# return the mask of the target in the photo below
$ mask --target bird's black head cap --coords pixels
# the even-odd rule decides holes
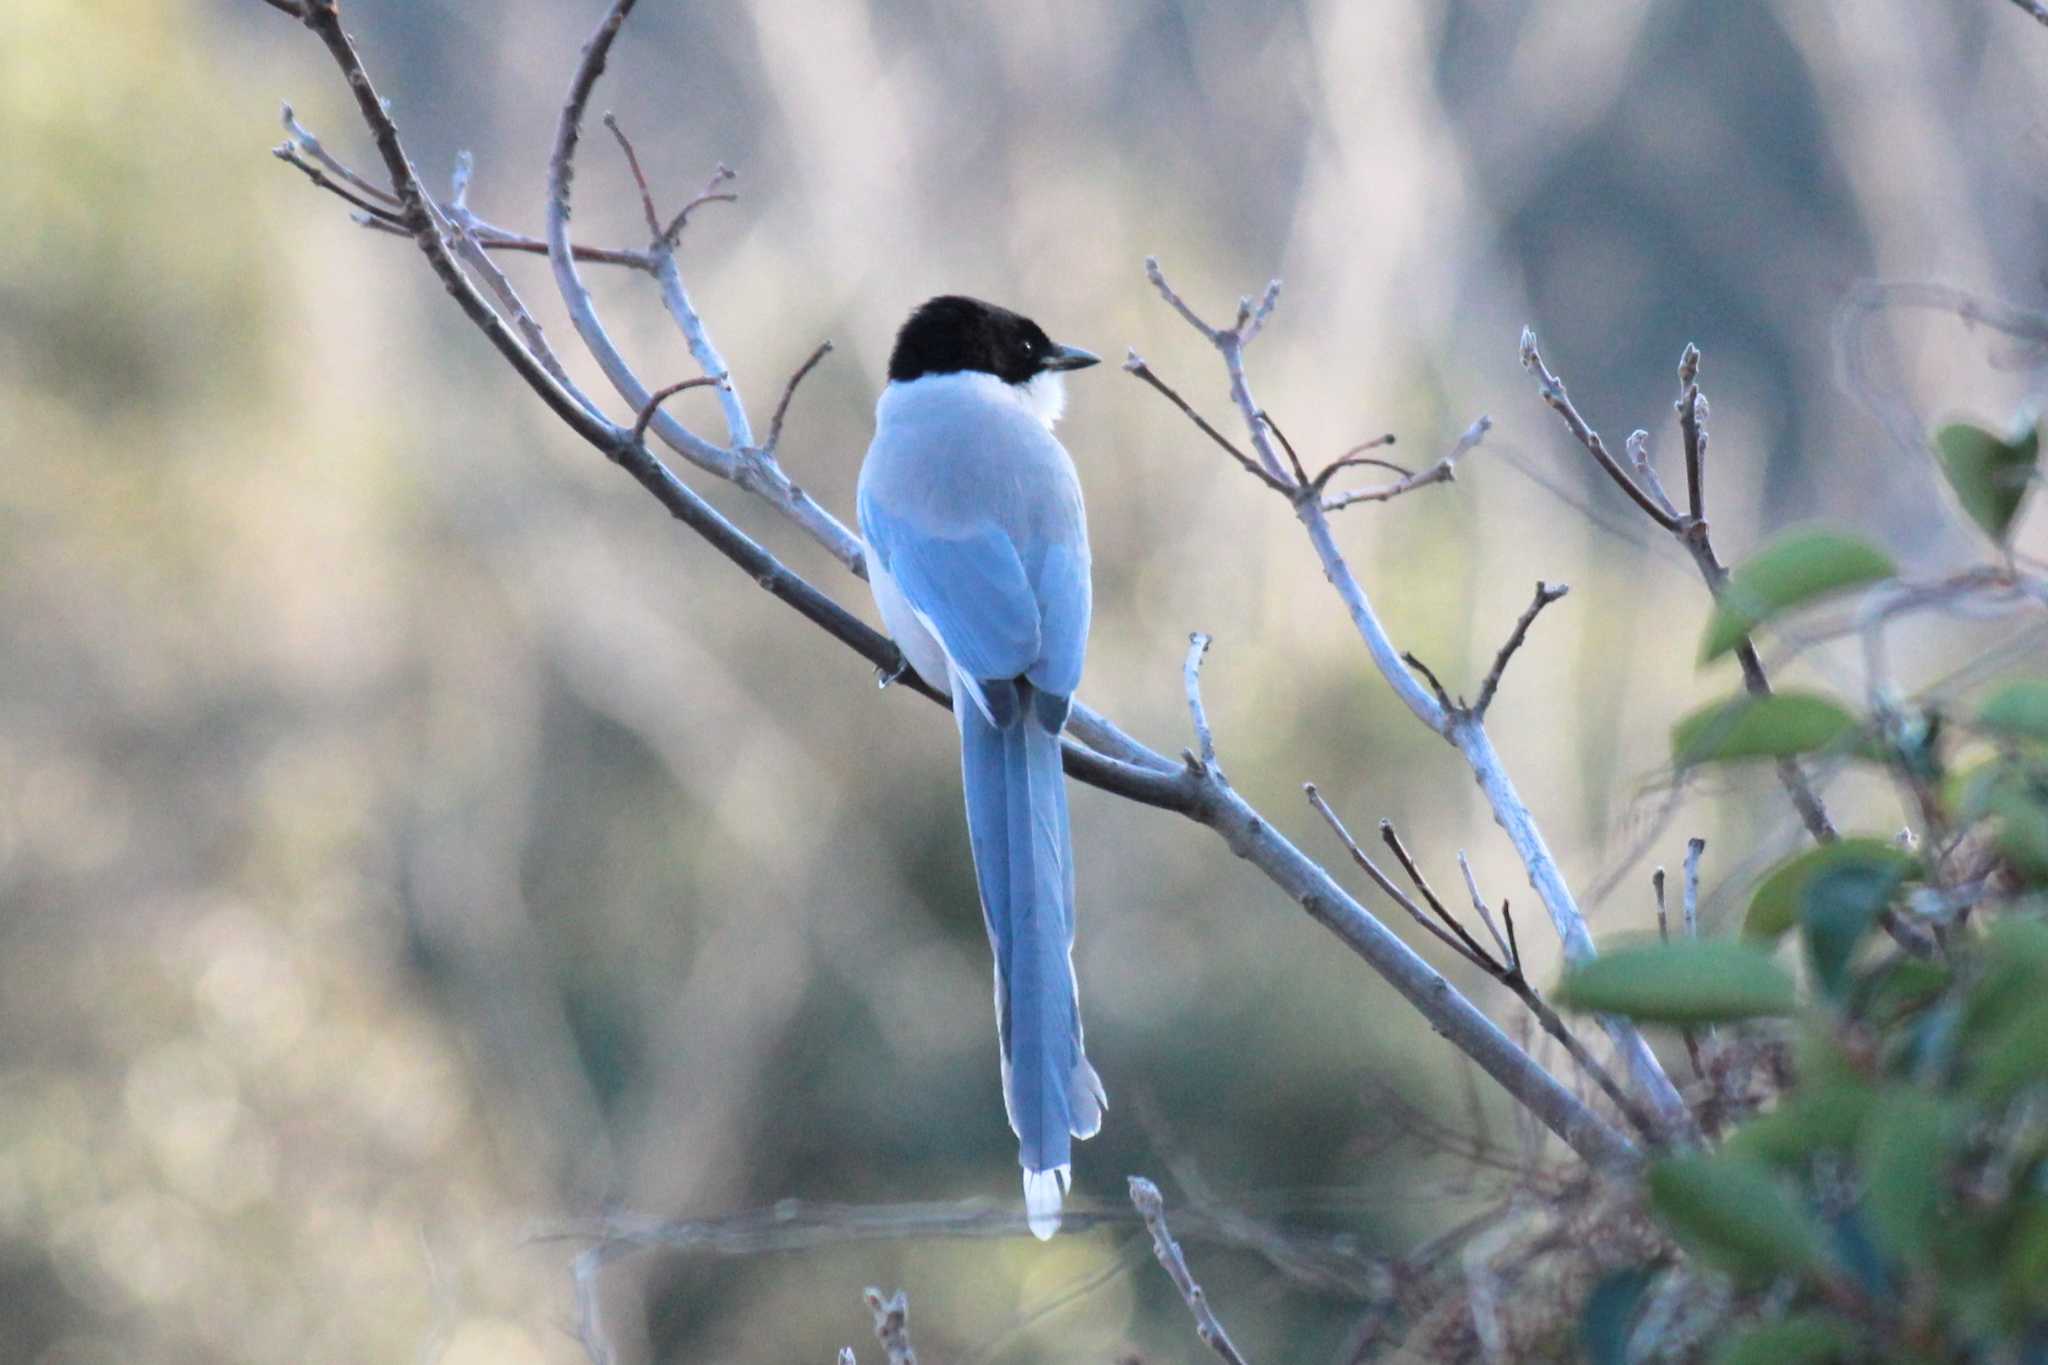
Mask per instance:
[[[947,295],[930,299],[916,309],[898,332],[887,375],[892,382],[904,382],[924,376],[971,371],[987,372],[1011,384],[1024,384],[1042,371],[1078,368],[1095,362],[1087,353],[1054,344],[1037,323],[1011,310],[970,297]]]

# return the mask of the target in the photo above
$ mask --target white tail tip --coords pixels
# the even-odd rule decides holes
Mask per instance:
[[[1069,1185],[1071,1165],[1063,1165],[1046,1171],[1024,1171],[1022,1179],[1028,1223],[1033,1235],[1042,1241],[1051,1239],[1060,1226],[1063,1197]]]

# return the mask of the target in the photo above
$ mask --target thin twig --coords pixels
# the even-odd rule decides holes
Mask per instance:
[[[700,376],[673,383],[653,392],[638,414],[630,435],[630,444],[639,444],[644,440],[649,425],[662,404],[670,397],[692,388],[719,386],[725,381],[720,377]]]
[[[1670,510],[1670,499],[1657,489],[1654,495],[1623,472],[1566,396],[1562,381],[1547,368],[1536,348],[1533,331],[1525,327],[1522,340],[1523,363],[1538,379],[1540,396],[1563,418],[1569,430],[1656,524],[1671,534],[1692,558],[1711,595],[1718,601],[1726,587],[1728,571],[1715,552],[1705,511],[1704,476],[1707,405],[1697,386],[1700,357],[1697,348],[1688,344],[1679,364],[1681,394],[1678,407],[1686,448],[1689,514],[1681,517]],[[1797,760],[1787,756],[1776,763],[1779,778],[1807,830],[1817,843],[1830,843],[1838,836],[1823,802]],[[1735,650],[1747,691],[1754,696],[1770,696],[1771,686],[1753,642],[1744,639]]]
[[[1695,344],[1687,343],[1679,364],[1680,397],[1675,404],[1683,441],[1689,513],[1695,523],[1705,519],[1704,467],[1707,442],[1705,403],[1696,380],[1702,356]]]
[[[763,448],[763,454],[771,458],[778,447],[785,418],[797,388],[808,375],[835,347],[829,339],[821,342],[791,376],[772,415],[767,443]]]
[[[1637,428],[1624,442],[1634,476],[1652,495],[1664,510],[1676,516],[1676,509],[1656,470],[1648,450],[1649,432]]]
[[[1476,877],[1465,851],[1461,849],[1457,854],[1457,860],[1467,886],[1474,909],[1489,932],[1505,961],[1513,964],[1518,962],[1518,956],[1511,948],[1507,940],[1503,937],[1477,884]]]
[[[1322,502],[1323,512],[1335,512],[1361,502],[1386,501],[1431,484],[1454,482],[1456,462],[1479,445],[1493,426],[1490,417],[1481,414],[1460,436],[1449,453],[1428,469],[1418,474],[1382,460],[1353,460],[1362,451],[1393,440],[1390,435],[1348,450],[1322,477],[1326,478],[1338,465],[1349,463],[1381,465],[1397,472],[1401,477],[1395,482],[1345,493]]]
[[[1700,880],[1700,864],[1707,842],[1701,837],[1692,837],[1688,841],[1684,865],[1682,912],[1682,928],[1688,938],[1698,938],[1697,910]]]
[[[1449,933],[1428,916],[1373,860],[1356,841],[1313,783],[1304,783],[1304,791],[1311,805],[1321,815],[1344,845],[1356,864],[1399,906],[1418,924],[1467,962],[1491,974],[1497,966],[1490,957],[1469,947],[1461,939],[1466,936]]]
[[[1246,1365],[1245,1358],[1240,1354],[1210,1306],[1206,1295],[1189,1271],[1180,1247],[1171,1234],[1165,1218],[1163,1197],[1155,1184],[1141,1176],[1132,1175],[1128,1180],[1131,1201],[1152,1235],[1155,1253],[1194,1317],[1198,1336],[1216,1355],[1231,1365]]]
[[[297,120],[291,104],[282,104],[282,122],[292,142],[339,178],[388,208],[397,209],[400,200],[391,191],[368,180],[329,152],[319,138]]]
[[[1462,853],[1460,860],[1472,898],[1503,951],[1505,960],[1497,960],[1447,911],[1388,821],[1380,822],[1381,835],[1431,909],[1448,929],[1439,926],[1364,852],[1312,782],[1303,786],[1308,800],[1342,842],[1358,866],[1417,923],[1462,958],[1511,991],[1618,1110],[1645,1137],[1660,1144],[1667,1136],[1654,1119],[1622,1089],[1611,1073],[1591,1054],[1525,977],[1510,906],[1504,900],[1501,914],[1507,930],[1504,942],[1494,929],[1475,880]]]
[[[602,117],[603,125],[611,131],[622,152],[639,195],[651,242],[659,240],[662,235],[662,225],[654,205],[651,191],[632,143],[612,112],[608,111]]]
[[[1681,921],[1683,932],[1688,939],[1698,939],[1698,905],[1701,861],[1707,842],[1701,837],[1692,837],[1688,841],[1683,870]],[[1687,1026],[1680,1030],[1691,1068],[1696,1078],[1704,1078],[1705,1074],[1700,1046],[1694,1028]]]
[[[1248,298],[1240,298],[1237,328],[1240,346],[1248,346],[1260,333],[1275,309],[1282,286],[1280,280],[1274,279],[1269,281],[1257,304],[1252,306]]]
[[[1562,381],[1546,367],[1538,350],[1533,329],[1525,327],[1521,340],[1521,363],[1538,378],[1540,395],[1564,420],[1571,431],[1615,484],[1661,527],[1674,532],[1679,529],[1678,519],[1663,509],[1621,466],[1607,449],[1596,431],[1589,426],[1571,402]]]
[[[474,229],[481,245],[492,252],[509,252],[546,256],[549,249],[545,240],[492,225],[479,220]],[[578,245],[572,247],[573,258],[580,263],[616,266],[649,273],[653,270],[653,258],[646,252],[628,249]],[[352,216],[359,225],[369,229],[403,237],[411,235],[401,226],[386,220],[359,213]]]
[[[296,146],[289,141],[272,148],[272,155],[301,171],[315,187],[332,193],[374,220],[396,227],[400,221],[396,210],[383,203],[375,202],[328,175],[322,168],[302,158]]]
[[[1360,503],[1389,501],[1405,494],[1434,484],[1455,482],[1455,468],[1451,459],[1445,458],[1421,473],[1408,476],[1396,481],[1362,489],[1351,490],[1322,502],[1322,511],[1335,512]]]
[[[1259,463],[1240,449],[1189,405],[1181,395],[1157,376],[1142,357],[1132,348],[1123,366],[1125,371],[1144,381],[1169,400],[1205,434],[1250,473],[1275,490],[1286,493],[1291,491],[1285,483],[1274,479]]]
[[[2011,0],[2015,5],[2042,25],[2048,26],[2048,4],[2041,0]]]
[[[659,234],[660,243],[671,249],[676,246],[692,211],[711,202],[737,202],[739,196],[733,192],[720,192],[715,189],[718,185],[736,178],[736,172],[722,162],[717,165],[705,189],[686,202],[669,223]]]
[[[1404,652],[1401,656],[1402,662],[1411,669],[1421,674],[1428,683],[1438,703],[1447,714],[1455,713],[1461,709],[1448,692],[1432,668],[1411,652]]]
[[[465,149],[457,154],[450,201],[434,210],[442,216],[442,234],[452,250],[485,283],[499,303],[501,313],[513,322],[526,346],[553,379],[594,417],[604,416],[594,401],[576,384],[558,358],[542,330],[507,275],[490,256],[476,234],[479,221],[467,206],[467,194],[474,168],[472,154]]]
[[[907,1293],[900,1289],[892,1296],[885,1297],[877,1287],[864,1289],[863,1298],[873,1317],[875,1335],[885,1351],[889,1365],[916,1365],[916,1356],[909,1338]]]
[[[1496,963],[1491,956],[1447,910],[1402,842],[1391,820],[1383,818],[1378,825],[1381,837],[1431,910],[1457,937],[1473,960],[1499,976],[1518,969],[1518,965],[1511,960]]]
[[[1497,654],[1493,664],[1483,680],[1478,696],[1471,709],[1475,716],[1483,718],[1494,699],[1508,663],[1522,645],[1533,622],[1546,607],[1569,593],[1568,585],[1560,584],[1553,587],[1539,579],[1530,604],[1521,615],[1508,639]]]
[[[1197,741],[1197,753],[1190,756],[1191,762],[1198,762],[1202,771],[1213,771],[1216,760],[1215,743],[1202,700],[1199,681],[1201,666],[1213,639],[1203,632],[1192,632],[1189,637],[1189,647],[1183,667],[1184,688],[1192,725]]]
[[[1258,418],[1281,444],[1288,458],[1297,486],[1308,485],[1311,481],[1292,443],[1270,415],[1262,409],[1258,414]],[[1395,438],[1390,434],[1367,445],[1391,444]],[[1341,464],[1341,460],[1319,477],[1324,480]]]
[[[284,123],[292,135],[291,142],[272,150],[274,155],[304,171],[315,186],[333,192],[359,210],[353,217],[363,227],[402,237],[412,236],[397,212],[398,199],[372,183],[327,151],[321,140],[297,121],[290,105],[284,105]],[[469,213],[465,221],[481,246],[490,251],[507,251],[545,255],[549,248],[544,240],[492,225]],[[651,271],[652,259],[646,252],[579,245],[573,249],[577,261]],[[290,151],[294,147],[311,157],[334,178],[307,164]],[[376,202],[367,202],[357,194],[345,192],[335,181],[343,181]],[[455,218],[452,205],[440,205],[441,212]]]

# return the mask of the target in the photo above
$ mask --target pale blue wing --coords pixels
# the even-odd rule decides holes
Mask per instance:
[[[1040,620],[1040,653],[1026,676],[1042,692],[1058,699],[1062,711],[1079,684],[1084,661],[1091,610],[1090,570],[1085,548],[1053,543],[1042,550],[1034,584]]]
[[[918,611],[956,666],[973,679],[1011,679],[1024,674],[1038,660],[1041,644],[1039,605],[1015,548],[1002,530],[987,524],[950,537],[933,535],[863,499],[859,510],[866,537],[910,605]]]

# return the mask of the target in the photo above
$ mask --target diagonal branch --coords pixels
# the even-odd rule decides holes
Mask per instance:
[[[1128,353],[1123,369],[1149,385],[1165,397],[1195,424],[1198,429],[1227,453],[1246,471],[1276,491],[1287,493],[1291,491],[1289,485],[1274,476],[1232,442],[1188,404],[1180,394],[1156,375],[1145,360],[1132,348]]]
[[[1540,395],[1560,416],[1574,435],[1614,483],[1660,526],[1673,533],[1679,529],[1678,519],[1659,505],[1612,456],[1597,433],[1584,420],[1571,402],[1562,381],[1546,367],[1538,350],[1534,330],[1525,327],[1521,340],[1521,363],[1538,378]]]
[[[1569,586],[1561,584],[1554,587],[1540,580],[1536,584],[1534,597],[1519,619],[1508,639],[1497,654],[1493,664],[1484,678],[1478,696],[1471,709],[1477,717],[1483,719],[1495,696],[1507,666],[1513,656],[1522,645],[1532,624],[1543,609],[1569,593]]]
[[[792,374],[772,415],[768,440],[762,450],[764,455],[772,457],[779,444],[786,415],[798,387],[810,373],[835,347],[830,340],[823,340]]]

